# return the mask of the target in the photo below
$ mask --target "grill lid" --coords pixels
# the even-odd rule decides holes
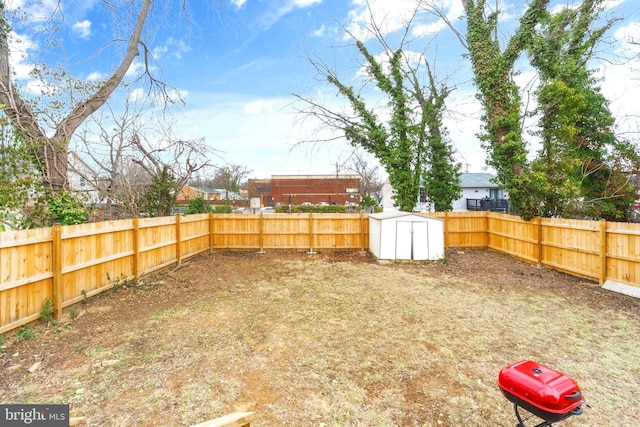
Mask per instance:
[[[579,407],[584,403],[584,399],[578,386],[573,379],[559,372],[530,360],[524,360],[503,368],[498,377],[498,385],[506,395],[511,395],[543,411],[554,414],[565,414]]]

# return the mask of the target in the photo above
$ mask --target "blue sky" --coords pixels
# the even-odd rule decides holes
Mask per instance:
[[[335,68],[345,82],[357,82],[360,59],[344,29],[366,41],[371,41],[361,25],[371,19],[365,0],[235,0],[223,2],[188,1],[188,18],[180,17],[179,2],[156,2],[152,17],[147,24],[147,45],[154,54],[154,75],[172,84],[184,97],[186,104],[177,117],[179,135],[184,138],[205,138],[210,147],[220,151],[216,163],[240,164],[253,171],[252,177],[264,178],[274,174],[313,174],[346,172],[343,165],[352,149],[342,140],[321,144],[297,144],[315,138],[319,131],[317,125],[300,121],[291,92],[314,96],[337,108],[342,105],[332,88],[319,80],[305,57],[317,56]],[[116,64],[117,45],[104,45],[127,19],[123,14],[114,22],[99,0],[62,1],[59,9],[55,0],[45,0],[36,6],[14,0],[7,2],[10,7],[20,6],[28,12],[29,20],[15,26],[16,53],[13,57],[14,69],[29,89],[37,93],[37,86],[24,77],[41,54],[47,61],[68,64],[77,78],[96,79],[106,76]],[[430,14],[416,16],[412,30],[416,51],[426,48],[427,57],[435,62],[437,75],[457,87],[449,98],[446,122],[451,140],[457,151],[456,157],[469,172],[482,172],[486,155],[475,135],[480,129],[480,108],[475,98],[468,62],[462,57],[464,51],[451,30]],[[622,132],[637,141],[640,109],[640,61],[636,58],[623,64],[602,61],[595,64],[601,71],[603,92],[608,96]],[[607,34],[610,42],[600,56],[638,55],[640,48],[627,43],[630,37],[640,41],[640,6],[636,0],[612,0],[607,2],[604,16],[624,18]],[[416,2],[411,0],[368,0],[373,16],[393,45],[394,39],[414,9]],[[63,49],[49,48],[46,44],[47,36],[36,31],[55,10],[64,20],[56,37]],[[460,31],[464,32],[461,0],[435,0]],[[503,2],[504,24],[501,28],[507,35],[509,26],[522,10],[522,2]],[[524,83],[535,82],[535,76],[526,68],[521,68],[518,80]],[[371,44],[373,52],[380,53],[377,45]],[[551,4],[568,4],[564,1]]]

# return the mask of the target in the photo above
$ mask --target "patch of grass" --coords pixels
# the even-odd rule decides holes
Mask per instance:
[[[0,355],[4,353],[6,346],[6,339],[4,335],[2,334],[0,334]]]
[[[19,329],[15,336],[18,341],[30,340],[31,339],[35,338],[36,335],[34,331],[28,326],[24,326]]]
[[[54,330],[55,333],[60,333],[64,330],[70,329],[71,325],[70,323],[65,323],[63,326],[59,327]]]

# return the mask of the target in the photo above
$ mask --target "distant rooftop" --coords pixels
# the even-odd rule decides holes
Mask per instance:
[[[499,186],[491,181],[495,176],[491,174],[487,173],[462,173],[460,176],[462,188],[473,188],[477,187],[488,188],[497,188]]]
[[[359,179],[360,177],[359,175],[349,174],[304,174],[300,175],[272,175],[272,179],[278,179],[282,180],[287,179]]]

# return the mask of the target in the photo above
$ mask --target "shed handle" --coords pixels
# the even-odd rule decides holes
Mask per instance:
[[[578,391],[575,391],[573,394],[569,395],[567,395],[563,396],[567,399],[576,399],[580,397],[581,395],[582,394]]]

